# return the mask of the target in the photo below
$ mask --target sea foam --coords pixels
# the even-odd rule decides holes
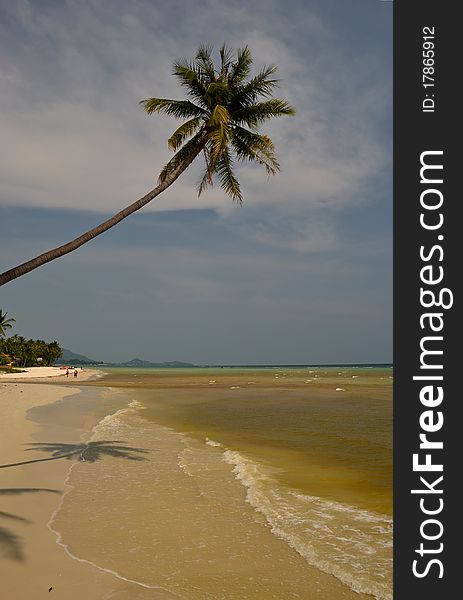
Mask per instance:
[[[317,497],[303,494],[280,485],[265,467],[235,451],[225,450],[222,459],[232,465],[235,476],[246,488],[246,500],[258,512],[264,515],[272,533],[282,539],[312,565],[327,573],[333,575],[356,592],[370,594],[379,600],[391,600],[392,548],[392,519],[388,516]]]

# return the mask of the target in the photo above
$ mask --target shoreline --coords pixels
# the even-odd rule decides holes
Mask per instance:
[[[66,370],[59,367],[25,367],[22,372],[16,373],[10,373],[0,372],[0,383],[4,382],[17,383],[22,382],[39,383],[45,383],[52,380],[55,383],[58,377],[63,385],[67,385],[71,383],[76,384],[86,381],[90,381],[98,379],[104,376],[104,372],[98,369],[86,369],[82,370],[76,369],[78,374],[76,378],[71,372],[75,369],[70,370],[69,375],[66,377]]]
[[[60,600],[97,600],[111,598],[122,600],[170,600],[178,597],[162,590],[142,588],[78,557],[73,558],[64,551],[50,525],[62,502],[63,496],[72,489],[66,484],[75,461],[70,465],[68,460],[44,460],[44,454],[34,448],[34,444],[58,440],[63,444],[81,444],[84,437],[91,435],[93,426],[101,420],[101,410],[89,415],[88,407],[91,400],[90,395],[83,409],[87,414],[78,415],[80,402],[76,402],[76,412],[69,418],[47,422],[47,411],[80,396],[83,390],[74,387],[80,382],[47,385],[50,379],[41,378],[39,384],[32,378],[25,381],[6,381],[2,378],[0,382],[0,437],[2,444],[0,502],[0,574],[3,594],[11,600],[36,600],[49,599],[52,592],[58,593]],[[29,419],[28,411],[45,410],[44,422]],[[104,390],[91,390],[91,395],[99,399],[104,395]],[[106,407],[112,403],[110,399],[103,403]]]
[[[55,518],[60,511],[65,497],[73,489],[68,483],[75,463],[70,464],[64,459],[36,464],[26,464],[0,470],[3,477],[0,491],[1,509],[0,516],[5,514],[19,518],[6,523],[7,528],[14,532],[23,548],[24,559],[9,559],[0,561],[0,574],[6,595],[13,600],[50,598],[49,590],[58,592],[63,600],[97,599],[142,600],[164,600],[185,598],[166,590],[126,578],[119,573],[73,554],[61,538],[61,533],[53,529]],[[30,376],[20,380],[9,378],[0,380],[0,437],[8,447],[8,452],[2,452],[2,463],[17,463],[26,457],[41,462],[45,456],[34,449],[24,455],[24,444],[59,440],[63,444],[84,444],[88,442],[94,427],[105,418],[118,412],[116,395],[120,393],[121,407],[128,407],[127,390],[112,387],[110,382],[99,381],[97,385],[86,386],[84,382],[99,379],[105,375],[103,371],[85,370],[85,379],[76,380],[64,376],[58,380],[45,375],[40,378]],[[339,598],[368,598],[363,594],[358,594],[343,585],[339,587],[338,580],[314,567],[306,565],[316,585],[317,598],[333,598],[320,590],[326,581],[329,589],[334,582]],[[22,494],[1,496],[2,489],[23,490]],[[2,427],[9,430],[9,438],[1,437]],[[310,599],[313,593],[309,592],[301,598]],[[58,419],[56,411],[62,411]],[[80,401],[74,403],[73,396]],[[0,527],[6,522],[2,519]]]

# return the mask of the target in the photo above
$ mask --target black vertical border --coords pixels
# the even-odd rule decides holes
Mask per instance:
[[[463,530],[463,499],[459,490],[463,468],[459,463],[463,460],[463,425],[460,406],[463,402],[463,349],[458,345],[463,334],[459,288],[462,275],[463,246],[459,242],[463,235],[457,213],[463,204],[461,185],[463,167],[459,163],[462,156],[458,136],[462,129],[461,106],[458,89],[462,72],[460,47],[463,36],[457,13],[458,2],[394,0],[394,600],[405,600],[413,598],[444,600],[459,597],[458,572],[463,570],[460,566],[462,554],[460,540]],[[444,441],[444,449],[434,452],[433,461],[443,463],[443,496],[428,495],[429,503],[441,496],[445,506],[437,517],[445,527],[442,537],[434,542],[423,540],[420,534],[420,526],[427,517],[420,510],[420,496],[411,494],[411,490],[420,487],[419,477],[425,473],[413,473],[412,454],[419,452],[420,414],[427,409],[420,404],[419,391],[424,384],[413,380],[413,376],[420,374],[420,339],[425,334],[420,327],[420,314],[427,311],[420,306],[420,270],[423,265],[419,255],[421,244],[429,248],[435,243],[443,246],[444,256],[442,264],[445,274],[441,286],[450,288],[455,296],[452,309],[442,311],[445,322],[443,333],[443,370],[427,373],[443,375],[444,400],[439,408],[444,414],[444,427],[433,436]],[[420,154],[430,150],[443,150],[443,185],[439,186],[444,195],[444,225],[439,233],[422,230],[420,223],[420,195],[424,188],[420,181]],[[435,27],[435,88],[426,90],[422,85],[423,51],[423,27]],[[434,564],[425,577],[417,578],[412,571],[413,560],[419,559],[421,572],[431,558],[441,559],[443,566],[443,577],[439,578],[439,568]],[[444,551],[421,558],[415,551],[423,541],[427,548],[435,548],[442,542]],[[429,114],[421,111],[426,92],[434,93],[435,111]],[[442,241],[436,240],[438,233],[445,237]]]

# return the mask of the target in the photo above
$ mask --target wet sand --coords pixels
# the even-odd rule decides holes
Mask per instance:
[[[148,590],[101,571],[89,564],[72,559],[56,541],[56,536],[48,527],[49,520],[60,504],[64,492],[68,489],[65,483],[71,464],[67,459],[61,459],[4,468],[0,469],[0,577],[3,597],[13,600],[38,600],[55,597],[65,600],[98,600],[102,599],[133,600],[169,600],[177,597],[164,591]],[[33,407],[48,405],[75,394],[80,390],[68,386],[22,383],[0,383],[0,418],[1,464],[4,465],[45,458],[44,453],[30,448],[27,444],[54,441],[70,444],[79,444],[84,433],[101,418],[101,411],[89,411],[88,403],[83,412],[77,409],[71,417],[71,410],[60,424],[38,424],[27,418],[27,411]],[[74,526],[79,529],[79,521]]]
[[[92,527],[88,524],[94,510],[88,501],[85,512],[75,514],[60,510],[64,495],[72,489],[67,484],[71,467],[76,464],[75,457],[50,460],[50,454],[28,444],[60,444],[60,450],[82,447],[83,440],[89,440],[91,429],[107,415],[127,406],[131,399],[129,390],[124,390],[128,382],[116,381],[112,378],[86,383],[72,380],[64,381],[58,381],[42,383],[0,383],[0,430],[2,465],[29,462],[25,464],[0,468],[0,574],[4,596],[12,600],[51,598],[50,593],[64,600],[89,599],[154,600],[182,598],[188,600],[188,596],[151,585],[147,587],[117,577],[115,573],[105,572],[90,562],[93,553],[86,553],[85,535],[92,536]],[[279,547],[276,551],[290,554],[289,563],[295,572],[304,571],[304,586],[302,594],[281,596],[277,600],[294,597],[304,600],[365,600],[371,596],[355,593],[336,579],[312,567],[262,525],[263,535],[268,536],[268,543]],[[65,522],[66,540],[80,540],[84,543],[74,543],[76,557],[72,557],[52,530],[60,520]],[[100,548],[111,547],[115,539],[113,528],[104,526],[95,537]],[[94,501],[101,508],[106,500],[99,497]],[[119,384],[119,389],[105,387],[109,384]],[[139,527],[146,516],[139,513]],[[97,462],[100,472],[104,464],[104,460]],[[120,573],[125,571],[121,563],[116,570]],[[169,536],[168,522],[163,527]],[[244,497],[244,490],[238,490]],[[117,514],[111,521],[116,522]]]

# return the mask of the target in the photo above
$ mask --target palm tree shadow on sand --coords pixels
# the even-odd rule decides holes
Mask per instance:
[[[76,444],[54,443],[50,442],[30,443],[25,451],[32,450],[51,453],[51,457],[36,459],[14,463],[0,465],[0,469],[5,468],[60,459],[64,458],[68,460],[77,460],[83,462],[93,463],[107,456],[136,461],[147,460],[139,454],[147,454],[150,450],[123,445],[123,441],[112,441],[102,440],[100,441]]]
[[[22,548],[21,538],[15,534],[10,530],[0,526],[0,558],[4,558],[21,562],[24,562],[25,559]]]
[[[21,562],[25,562],[25,558],[22,547],[22,539],[10,530],[4,527],[0,526],[0,558],[4,558]],[[61,494],[60,490],[44,488],[4,488],[0,490],[0,496],[13,495],[18,495],[28,493],[47,492],[57,494]],[[32,523],[28,519],[6,512],[0,510],[0,518],[28,524]]]
[[[82,462],[93,463],[105,457],[121,458],[127,460],[138,461],[147,460],[142,454],[147,454],[150,450],[124,445],[123,441],[103,440],[78,444],[73,444],[46,442],[28,444],[26,451],[33,450],[50,453],[49,457],[1,465],[0,468],[5,468],[61,459],[75,460]],[[25,560],[21,538],[7,528],[0,526],[0,557],[23,562]],[[62,493],[58,490],[43,488],[5,488],[0,490],[0,495],[17,495],[27,493],[39,492]],[[28,519],[6,512],[0,511],[0,518],[18,522],[31,523]]]

